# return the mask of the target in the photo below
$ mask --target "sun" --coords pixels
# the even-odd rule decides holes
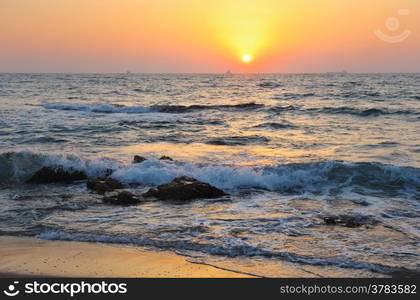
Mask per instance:
[[[251,55],[247,54],[244,54],[242,57],[242,61],[245,63],[249,63],[253,60],[252,59]]]

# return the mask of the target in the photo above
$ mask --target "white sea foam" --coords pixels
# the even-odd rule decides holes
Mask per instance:
[[[29,149],[19,151],[0,153],[0,183],[5,182],[22,182],[26,180],[39,169],[45,166],[61,166],[66,170],[72,169],[82,171],[86,173],[88,177],[95,177],[103,175],[107,169],[113,169],[117,167],[118,163],[111,159],[104,157],[96,159],[84,159],[74,154],[49,154],[37,152]]]
[[[380,185],[395,184],[395,189],[412,188],[420,185],[420,169],[390,166],[372,163],[366,163],[360,164],[331,161],[315,163],[280,165],[276,167],[257,168],[240,166],[229,166],[207,165],[188,163],[165,162],[151,159],[139,164],[128,166],[118,170],[113,174],[114,178],[126,183],[141,183],[155,185],[166,183],[178,176],[184,175],[193,177],[223,189],[233,189],[247,187],[252,187],[275,191],[298,192],[296,191],[329,192],[332,188],[348,187],[356,183],[373,188]],[[366,182],[362,182],[365,177]]]
[[[129,235],[119,236],[115,236],[103,234],[75,233],[70,233],[54,230],[47,230],[37,235],[38,238],[49,240],[61,240],[72,241],[97,242],[123,244],[130,244],[142,246],[150,246],[168,248],[173,248],[179,250],[187,250],[197,251],[213,255],[225,255],[231,257],[249,257],[258,256],[282,259],[287,261],[317,266],[334,266],[344,268],[366,270],[386,274],[391,272],[401,270],[397,267],[392,267],[385,265],[354,260],[350,259],[321,257],[317,255],[300,255],[290,252],[270,251],[249,245],[245,242],[234,239],[231,239],[222,245],[212,245],[202,244],[179,240],[173,241],[169,240],[149,239],[145,237]],[[412,274],[418,274],[418,271],[412,270]]]
[[[331,161],[312,163],[291,164],[279,165],[275,167],[261,167],[214,165],[193,163],[189,162],[163,161],[151,158],[141,163],[126,165],[105,157],[94,159],[85,159],[75,155],[37,153],[31,150],[25,150],[0,154],[0,162],[1,182],[16,181],[24,181],[43,166],[61,166],[65,169],[71,169],[83,171],[90,177],[103,176],[108,169],[114,170],[112,177],[126,184],[160,185],[169,182],[179,176],[189,176],[208,183],[225,190],[232,190],[246,188],[255,188],[290,193],[302,193],[306,192],[321,193],[328,193],[333,189],[344,189],[354,186],[362,187],[370,190],[396,193],[403,192],[414,196],[418,194],[417,190],[420,186],[420,169],[372,163],[351,163]]]

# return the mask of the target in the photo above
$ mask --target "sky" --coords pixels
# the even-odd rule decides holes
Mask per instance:
[[[420,72],[420,0],[157,0],[0,0],[0,72],[135,72],[218,73],[226,71],[252,73],[291,73],[348,71],[353,72]]]

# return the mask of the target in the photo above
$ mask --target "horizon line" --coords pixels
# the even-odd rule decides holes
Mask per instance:
[[[333,75],[360,74],[420,74],[420,71],[396,72],[360,72],[338,71],[311,72],[228,72],[230,73],[224,72],[133,72],[129,71],[125,72],[68,72],[62,71],[58,72],[38,71],[35,72],[29,71],[22,72],[18,71],[14,71],[4,72],[0,71],[0,74],[75,74],[73,75],[82,74],[108,74],[141,75],[152,74],[181,75],[185,75],[189,74],[194,75],[279,75],[283,74],[284,75],[293,74],[297,75],[310,74],[329,74]]]

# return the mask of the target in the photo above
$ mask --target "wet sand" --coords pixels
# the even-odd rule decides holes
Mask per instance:
[[[150,277],[214,277],[218,278],[233,277],[253,277],[246,274],[222,269],[208,265],[188,262],[188,258],[170,252],[147,248],[105,244],[67,241],[49,241],[26,237],[18,237],[0,236],[0,277],[22,277],[26,276],[35,277]]]

